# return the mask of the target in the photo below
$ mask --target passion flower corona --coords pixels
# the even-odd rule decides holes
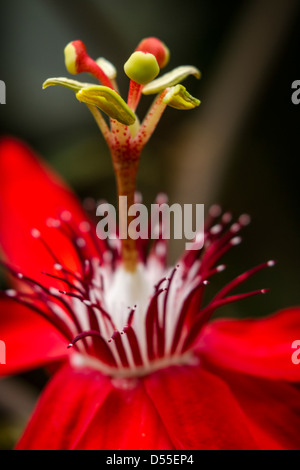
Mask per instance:
[[[238,276],[207,301],[206,292],[213,277],[225,269],[221,259],[231,248],[241,242],[241,230],[251,221],[246,213],[236,219],[216,205],[210,208],[201,237],[196,235],[193,249],[188,250],[172,268],[167,265],[167,240],[163,238],[164,222],[163,217],[154,229],[158,235],[154,241],[140,238],[118,237],[118,228],[111,238],[97,237],[95,224],[81,209],[69,190],[51,171],[38,161],[27,147],[13,139],[5,139],[0,143],[1,215],[0,242],[8,257],[4,263],[15,283],[2,294],[2,306],[11,316],[1,315],[3,338],[7,346],[7,371],[11,373],[56,360],[61,366],[48,385],[18,446],[24,449],[195,449],[296,448],[300,426],[299,394],[289,382],[299,382],[299,373],[290,361],[290,331],[300,331],[299,309],[291,309],[264,320],[238,321],[210,320],[216,309],[235,301],[266,292],[266,288],[235,295],[234,290],[259,271],[276,263],[270,260]],[[157,38],[145,38],[123,67],[130,80],[127,102],[118,94],[116,68],[105,59],[91,60],[82,41],[73,41],[65,48],[65,62],[69,73],[90,72],[101,84],[83,83],[65,78],[47,79],[43,86],[62,85],[74,91],[77,99],[87,105],[108,144],[116,176],[118,197],[126,196],[129,206],[137,201],[136,178],[141,151],[153,132],[165,108],[192,109],[200,104],[180,83],[190,75],[200,77],[200,71],[192,66],[178,67],[157,78],[158,72],[169,61],[169,50]],[[135,112],[142,94],[155,94],[154,102],[141,123]],[[282,421],[279,427],[267,410],[269,401],[275,406]],[[26,218],[19,216],[15,201],[32,208]],[[130,216],[119,207],[120,215],[129,226]],[[165,195],[158,195],[157,204],[166,203]]]

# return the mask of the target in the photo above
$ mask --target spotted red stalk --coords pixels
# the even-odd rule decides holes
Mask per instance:
[[[70,73],[77,74],[83,72],[87,72],[97,78],[103,86],[97,86],[71,81],[67,79],[50,79],[46,81],[44,86],[59,84],[70,88],[77,92],[76,96],[81,101],[85,102],[92,113],[109,147],[116,177],[118,196],[126,196],[128,208],[133,204],[136,190],[136,180],[140,156],[143,148],[151,136],[163,112],[168,104],[179,109],[188,109],[197,106],[200,102],[189,95],[181,85],[172,88],[167,86],[176,84],[190,74],[200,76],[199,71],[192,67],[180,67],[167,75],[160,78],[157,85],[155,79],[160,70],[169,62],[169,52],[166,46],[157,38],[149,37],[140,42],[135,51],[129,58],[124,66],[124,71],[130,79],[127,105],[119,95],[113,65],[102,59],[96,62],[87,55],[85,45],[80,41],[72,41],[65,49],[65,58],[66,66]],[[127,233],[127,237],[122,237],[122,262],[126,271],[135,273],[138,263],[138,254],[135,240],[131,239]],[[148,93],[158,94],[141,125],[135,114],[139,101],[144,90]],[[133,218],[119,206],[119,218],[123,227],[128,227]],[[109,126],[99,110],[99,109],[109,115]],[[154,87],[154,91],[146,89],[150,86]]]

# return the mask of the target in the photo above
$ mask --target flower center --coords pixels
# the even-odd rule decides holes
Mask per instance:
[[[107,306],[107,310],[111,312],[115,321],[116,326],[120,330],[123,328],[127,321],[128,313],[128,309],[134,308],[136,317],[137,315],[144,323],[146,310],[153,291],[153,286],[147,276],[147,272],[143,264],[139,263],[136,270],[133,272],[126,271],[122,265],[116,270],[111,284],[106,295],[105,302]]]

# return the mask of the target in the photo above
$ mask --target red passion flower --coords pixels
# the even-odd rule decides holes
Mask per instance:
[[[186,251],[174,267],[167,267],[167,242],[161,235],[151,243],[141,239],[98,239],[95,227],[67,186],[24,144],[11,137],[0,141],[0,242],[5,258],[2,263],[10,276],[12,287],[1,293],[0,336],[7,348],[7,363],[0,368],[0,374],[11,374],[56,363],[56,367],[16,448],[19,449],[300,449],[300,370],[291,360],[293,340],[300,336],[300,308],[288,308],[264,319],[210,319],[218,307],[267,291],[263,289],[240,294],[233,292],[251,276],[275,262],[270,260],[241,274],[226,285],[208,302],[203,299],[212,277],[226,268],[219,261],[229,249],[241,241],[240,232],[250,219],[246,214],[233,221],[231,214],[215,206],[210,209],[205,223],[203,248]],[[89,72],[100,81],[100,86],[62,78],[48,79],[44,86],[59,84],[72,89],[79,100],[87,104],[102,132],[110,150],[116,175],[118,194],[128,198],[129,204],[135,200],[135,181],[141,150],[151,135],[164,109],[169,105],[179,109],[192,109],[200,103],[179,83],[189,75],[200,76],[200,72],[193,66],[178,67],[159,78],[154,78],[169,59],[169,51],[162,42],[154,38],[146,38],[123,66],[130,79],[127,103],[119,96],[114,66],[104,59],[92,61],[81,41],[71,42],[65,49],[66,65],[70,73]],[[143,93],[157,95],[149,112],[140,124],[134,112]]]

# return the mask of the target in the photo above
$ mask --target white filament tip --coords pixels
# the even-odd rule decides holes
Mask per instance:
[[[209,215],[211,215],[213,217],[219,217],[221,214],[222,210],[220,206],[216,204],[216,205],[211,206],[209,210]]]
[[[5,294],[9,297],[15,297],[17,293],[14,289],[9,289],[5,291]]]
[[[233,238],[232,238],[231,242],[230,240],[231,245],[235,246],[241,243],[242,239],[241,237],[235,237]]]
[[[35,228],[34,227],[31,231],[31,236],[36,239],[40,238],[41,236],[41,235],[40,231]]]

